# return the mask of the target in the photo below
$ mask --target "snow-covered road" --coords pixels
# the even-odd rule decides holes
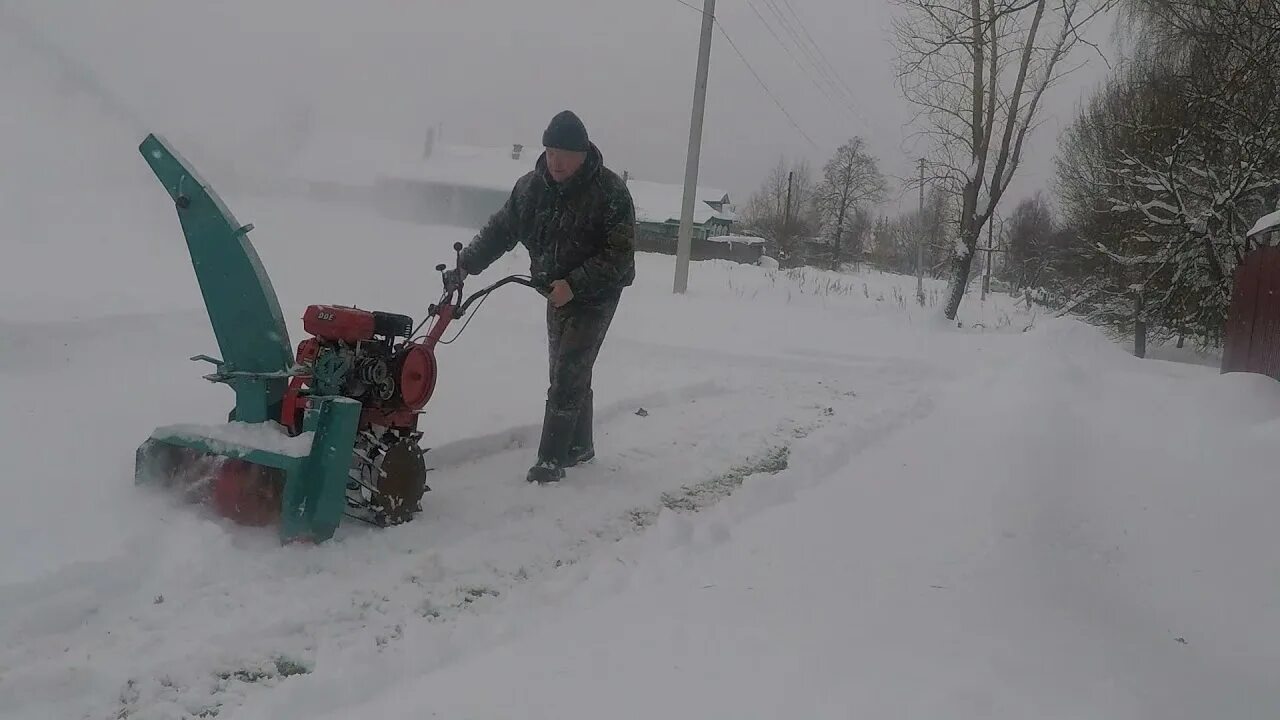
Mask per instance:
[[[221,420],[230,394],[203,381],[189,356],[215,349],[174,221],[162,216],[136,237],[120,234],[70,286],[52,286],[38,278],[63,263],[56,246],[26,247],[27,272],[8,272],[4,292],[31,299],[30,312],[0,312],[0,458],[0,692],[5,718],[376,717],[932,716],[1005,717],[1250,717],[1280,701],[1265,679],[1280,667],[1264,639],[1280,628],[1269,515],[1277,493],[1266,477],[1268,432],[1280,419],[1280,393],[1263,378],[1217,377],[1212,368],[1139,361],[1075,322],[1027,315],[1002,296],[966,306],[966,328],[946,327],[910,303],[915,279],[888,275],[772,272],[728,263],[695,263],[689,296],[670,294],[671,258],[644,255],[596,371],[599,458],[555,487],[530,487],[522,480],[537,438],[546,374],[542,300],[517,288],[493,295],[457,343],[441,348],[441,385],[425,417],[433,488],[416,522],[385,531],[347,523],[330,544],[280,548],[271,532],[229,527],[132,485],[133,448],[157,425]],[[467,231],[392,223],[346,209],[245,196],[231,205],[248,222],[297,340],[302,307],[330,301],[419,315],[440,287],[432,268]],[[524,270],[516,254],[479,280]],[[51,222],[73,225],[83,208]]]
[[[715,373],[700,372],[691,354],[624,340],[612,352],[629,366],[661,368],[670,382],[635,394],[601,393],[599,458],[555,488],[529,487],[522,479],[539,431],[535,425],[499,425],[485,435],[444,444],[431,450],[431,486],[423,514],[409,525],[384,532],[349,523],[331,545],[312,549],[276,548],[271,532],[234,531],[135,490],[128,483],[126,434],[112,438],[121,448],[103,451],[114,472],[84,462],[83,470],[68,469],[77,453],[54,455],[36,473],[76,474],[95,486],[88,493],[119,496],[83,505],[72,484],[61,483],[65,496],[43,498],[64,510],[40,521],[38,513],[5,532],[40,540],[28,575],[59,561],[42,556],[71,536],[98,548],[91,561],[73,563],[46,577],[0,588],[3,623],[0,692],[20,716],[91,717],[123,690],[120,707],[148,716],[164,705],[187,712],[222,705],[257,686],[235,680],[236,672],[258,672],[281,656],[308,667],[336,646],[355,652],[396,642],[408,625],[447,620],[474,602],[505,594],[512,585],[574,561],[650,524],[660,509],[708,506],[753,471],[783,468],[792,442],[836,422],[854,438],[881,435],[923,411],[932,378],[924,368],[885,361],[800,361],[793,366],[776,359],[718,357]],[[95,406],[107,408],[131,402],[124,385],[97,393]],[[146,345],[121,323],[110,336],[112,344]],[[537,338],[510,340],[514,355],[533,356]],[[146,332],[182,334],[186,325],[153,321]],[[90,357],[106,351],[87,338],[80,350]],[[60,686],[90,691],[52,694],[48,690]]]
[[[767,477],[787,467],[792,446],[814,433],[838,427],[849,455],[928,412],[934,391],[954,370],[914,353],[922,333],[892,329],[911,312],[888,296],[905,278],[872,278],[859,298],[852,278],[843,295],[817,289],[812,277],[789,278],[731,264],[707,264],[694,276],[704,287],[685,299],[663,294],[670,258],[641,257],[641,280],[627,298],[596,371],[599,458],[555,488],[530,487],[522,480],[536,444],[546,372],[541,300],[513,288],[490,299],[458,342],[441,350],[441,385],[427,416],[431,492],[417,521],[386,532],[347,523],[332,543],[316,548],[278,548],[271,533],[232,529],[131,485],[132,450],[153,426],[173,422],[217,422],[230,394],[201,380],[188,356],[216,349],[194,293],[164,292],[191,268],[164,254],[131,258],[142,274],[167,273],[153,300],[145,300],[145,286],[119,285],[98,274],[57,299],[72,321],[4,320],[0,388],[5,397],[6,521],[0,528],[0,692],[12,717],[177,717],[216,709],[224,715],[286,674],[380,651],[423,629],[448,637],[453,618],[501,601],[512,588],[545,577],[651,525],[664,507],[688,512],[710,506],[759,472]],[[269,203],[255,216],[255,240],[293,326],[307,302],[346,302],[402,312],[426,304],[439,285],[431,267],[465,231],[400,225],[312,205]],[[354,248],[340,242],[348,230],[373,223],[380,231]],[[847,313],[864,313],[870,333],[826,322]],[[445,665],[464,649],[442,641],[433,663]],[[522,271],[518,254],[485,277]],[[112,298],[112,313],[94,316],[95,294]],[[307,249],[316,244],[332,248],[323,263]],[[391,254],[406,258],[390,267],[380,261]],[[376,285],[358,278],[381,274]]]
[[[133,485],[134,448],[158,425],[223,421],[232,396],[187,357],[217,351],[171,203],[135,150],[146,131],[165,132],[209,178],[252,233],[297,343],[306,304],[336,303],[421,316],[441,287],[433,270],[470,231],[390,221],[360,207],[255,194],[226,182],[233,168],[283,170],[282,108],[315,92],[333,98],[353,123],[365,107],[333,94],[329,77],[277,89],[269,72],[253,84],[285,103],[262,108],[226,90],[263,71],[245,42],[271,50],[260,7],[216,8],[198,32],[156,32],[155,3],[86,14],[83,2],[55,41],[94,29],[108,73],[30,51],[30,42],[0,42],[0,298],[0,720],[611,719],[883,718],[1180,720],[1280,718],[1280,566],[1275,438],[1280,431],[1280,383],[1259,376],[1219,375],[1213,366],[1137,360],[1089,328],[970,291],[957,325],[939,321],[940,283],[928,282],[929,308],[914,307],[915,279],[877,273],[775,272],[730,263],[694,262],[688,295],[672,295],[673,258],[644,254],[596,369],[599,458],[553,488],[524,484],[541,420],[546,377],[543,300],[519,287],[495,293],[456,342],[440,349],[440,384],[424,418],[433,489],[418,520],[386,531],[349,523],[324,545],[280,547],[272,532],[235,528]],[[344,26],[315,48],[346,72],[349,41],[362,33],[404,69],[397,39]],[[475,282],[528,270],[517,252]],[[379,121],[420,123],[395,108],[368,107]],[[167,3],[173,28],[190,25],[191,6]],[[134,40],[138,72],[126,79],[119,63]],[[287,7],[271,27],[301,38]],[[360,168],[336,168],[334,180],[369,182]],[[167,61],[193,51],[208,67]],[[429,97],[429,115],[450,102]]]

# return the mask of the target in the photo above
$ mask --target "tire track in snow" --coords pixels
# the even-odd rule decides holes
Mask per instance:
[[[571,569],[595,553],[606,552],[611,544],[642,532],[683,532],[681,523],[651,530],[659,509],[669,504],[675,506],[674,515],[709,510],[732,493],[714,493],[710,502],[688,506],[667,495],[602,524],[556,561],[557,573],[538,573],[531,577],[508,578],[473,607],[444,614],[439,621],[415,628],[394,627],[397,641],[361,656],[359,663],[346,656],[344,667],[367,663],[369,670],[355,673],[344,687],[343,703],[350,703],[350,687],[370,688],[370,695],[394,684],[387,671],[407,681],[479,653],[483,653],[523,632],[518,620],[525,605],[573,603],[581,585],[590,581],[584,570]],[[810,483],[810,469],[796,464],[781,469],[777,447],[792,447],[788,455],[807,464],[816,460],[831,462],[834,455],[848,458],[927,415],[932,409],[932,384],[922,384],[905,394],[916,397],[895,410],[867,413],[850,411],[859,404],[850,399],[850,405],[833,407],[831,414],[820,404],[805,409],[813,413],[778,423],[767,438],[775,445],[734,468],[727,468],[721,476],[708,478],[710,487],[736,489],[737,483],[720,484],[725,476],[743,476],[769,487],[756,487],[748,502],[736,504],[707,534],[694,533],[691,542],[714,542],[729,537],[730,531],[721,524],[728,518],[730,523],[788,501],[798,489]],[[304,695],[311,701],[328,686],[320,680],[306,681],[287,692]],[[252,717],[268,717],[272,706],[289,702],[292,694],[253,704]],[[865,431],[866,443],[846,443],[841,440],[850,431]],[[422,654],[422,646],[449,645],[448,652]],[[826,397],[853,398],[851,394],[828,389]],[[625,570],[620,577],[604,581],[606,585],[625,583]],[[412,668],[400,674],[396,668]]]
[[[507,450],[536,446],[541,433],[541,424],[527,424],[508,428],[486,435],[445,443],[431,449],[428,458],[428,465],[438,467],[453,467],[470,463]],[[595,419],[598,424],[604,425],[641,407],[663,408],[691,400],[709,398],[728,393],[730,389],[714,380],[686,385],[670,390],[651,393],[605,404],[595,408]]]

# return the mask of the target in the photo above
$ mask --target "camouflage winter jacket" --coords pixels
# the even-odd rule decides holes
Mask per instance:
[[[568,281],[576,300],[588,303],[615,298],[635,280],[634,253],[635,212],[632,198],[623,180],[604,166],[600,151],[593,143],[583,166],[562,186],[551,179],[546,167],[545,154],[539,158],[534,169],[519,179],[507,200],[460,255],[460,266],[469,274],[478,274],[520,242],[529,252],[532,278],[544,283],[562,279]]]

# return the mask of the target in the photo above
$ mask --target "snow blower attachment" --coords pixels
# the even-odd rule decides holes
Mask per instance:
[[[163,139],[150,134],[138,148],[174,202],[222,360],[200,354],[190,359],[214,364],[206,380],[231,386],[236,402],[225,424],[161,426],[136,450],[136,483],[159,484],[240,524],[264,526],[278,523],[281,540],[321,542],[331,537],[345,515],[382,527],[411,520],[428,488],[418,419],[434,391],[438,376],[434,351],[450,322],[463,316],[471,304],[502,285],[517,283],[545,292],[544,285],[524,276],[509,276],[463,300],[462,282],[445,272],[443,296],[427,313],[436,320],[424,338],[415,339],[417,329],[409,316],[330,305],[310,305],[303,315],[303,328],[309,335],[293,352],[274,290],[248,237],[251,225],[240,226],[219,197]]]

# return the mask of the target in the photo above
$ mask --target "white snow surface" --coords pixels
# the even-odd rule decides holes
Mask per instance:
[[[212,451],[225,452],[218,447],[239,448],[267,451],[291,457],[304,457],[310,454],[314,436],[313,432],[305,432],[293,437],[289,436],[283,426],[274,422],[252,424],[237,421],[217,424],[201,424],[185,423],[173,424],[157,428],[153,435],[164,437],[179,437],[203,439]]]
[[[440,384],[423,419],[432,489],[415,521],[386,531],[346,522],[327,544],[280,547],[273,529],[241,529],[133,482],[134,449],[158,426],[223,424],[232,396],[187,358],[217,351],[171,203],[142,163],[128,132],[75,133],[86,110],[70,95],[49,113],[49,142],[7,142],[15,163],[41,172],[0,174],[0,361],[0,708],[4,720],[235,718],[961,718],[1274,718],[1280,705],[1280,565],[1274,437],[1280,430],[1280,384],[1256,375],[1222,375],[1202,365],[1135,359],[1088,327],[1017,307],[1008,296],[966,297],[959,326],[939,320],[943,282],[928,283],[928,308],[914,305],[914,277],[777,270],[723,262],[693,262],[688,294],[672,295],[673,258],[643,254],[595,371],[598,458],[550,488],[523,481],[536,446],[546,383],[544,300],[518,286],[495,292],[455,343],[439,348]],[[223,192],[266,265],[296,344],[306,304],[333,303],[421,315],[439,293],[438,264],[469,231],[395,223],[349,209]],[[528,268],[517,251],[467,287]]]
[[[739,235],[732,234],[730,235],[722,235],[709,237],[708,240],[712,242],[725,243],[731,244],[736,243],[755,245],[758,244],[765,244],[765,239],[757,236]]]

